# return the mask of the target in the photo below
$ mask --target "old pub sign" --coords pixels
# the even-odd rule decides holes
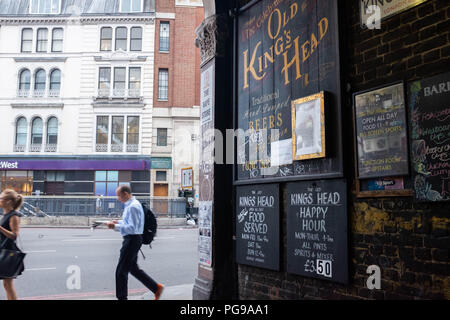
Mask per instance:
[[[342,154],[340,110],[339,43],[337,2],[332,0],[308,0],[304,1],[284,0],[264,0],[256,3],[240,12],[238,19],[236,84],[237,88],[237,129],[245,133],[245,137],[238,143],[237,158],[237,180],[286,177],[291,176],[301,179],[342,176]],[[297,161],[293,152],[293,133],[298,134],[299,128],[293,130],[291,109],[293,101],[320,93],[324,94],[325,142],[327,151],[317,158]],[[315,140],[307,136],[308,132],[314,132],[316,123],[304,113],[302,136],[296,135],[297,144]]]

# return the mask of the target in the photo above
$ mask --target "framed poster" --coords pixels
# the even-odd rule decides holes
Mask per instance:
[[[310,96],[292,101],[292,154],[293,160],[300,160],[325,157],[325,132],[324,109],[324,93],[322,92]]]
[[[408,99],[410,126],[412,173],[415,201],[450,201],[450,108],[449,104],[450,98],[450,72],[413,82],[408,84]]]
[[[357,167],[357,177],[361,179],[387,177],[409,175],[406,117],[403,81],[390,85],[354,94],[354,116],[356,143]]]
[[[238,11],[235,38],[236,65],[234,72],[234,97],[236,102],[234,112],[235,123],[233,128],[246,137],[237,147],[234,177],[236,185],[286,181],[307,180],[321,178],[338,178],[343,176],[343,158],[342,137],[339,38],[338,3],[332,0],[306,0],[302,2],[294,1],[263,0],[253,1]],[[326,155],[323,135],[310,135],[310,126],[302,133],[301,127],[293,125],[292,112],[292,102],[324,91],[327,107],[324,111],[324,118],[333,119],[326,126]],[[308,123],[308,115],[302,113],[303,105],[299,103],[298,120]],[[293,152],[293,128],[302,138],[302,142],[295,136],[295,147],[298,152],[297,161]],[[311,112],[314,128],[322,129],[316,124],[320,117]],[[314,106],[311,111],[318,111]],[[313,146],[307,146],[311,141]]]
[[[193,187],[193,171],[192,167],[187,167],[189,168],[182,168],[181,171],[181,188],[184,189],[192,189]]]

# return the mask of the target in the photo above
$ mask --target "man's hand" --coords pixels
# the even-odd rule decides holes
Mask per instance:
[[[116,223],[117,225],[118,221],[114,220],[113,221],[107,222],[106,225],[109,229],[114,229]]]

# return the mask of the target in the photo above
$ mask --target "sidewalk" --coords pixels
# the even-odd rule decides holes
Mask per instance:
[[[167,286],[165,287],[162,296],[161,294],[160,300],[192,300],[192,296],[193,284],[183,284],[185,285]],[[154,294],[150,291],[145,292],[147,293],[141,294],[137,293],[133,294],[133,293],[129,294],[128,300],[154,300]],[[107,296],[92,298],[86,298],[86,300],[116,300],[116,296],[112,293]]]

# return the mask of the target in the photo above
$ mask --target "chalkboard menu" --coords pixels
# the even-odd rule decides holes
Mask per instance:
[[[342,176],[342,154],[341,131],[338,18],[337,2],[333,0],[316,0],[294,1],[262,0],[241,11],[238,16],[236,81],[237,85],[237,128],[245,137],[238,143],[236,173],[236,180],[265,179],[279,179],[290,176],[306,179],[312,176],[327,175]],[[292,101],[322,92],[326,93],[325,118],[334,119],[325,126],[326,157],[319,159],[294,160],[292,136]]]
[[[410,83],[408,89],[410,121],[410,128],[412,172],[415,195],[415,199],[419,201],[450,201],[450,73],[445,73],[440,75]]]
[[[257,185],[237,187],[236,192],[236,259],[238,263],[260,267],[279,271],[279,188],[277,184],[267,184],[265,185]]]
[[[328,180],[288,183],[286,187],[287,233],[287,272],[342,283],[348,283],[347,220],[346,184],[345,180]]]
[[[403,83],[400,83],[383,87],[378,89],[355,94],[354,99],[358,163],[358,178],[385,177],[407,175],[409,170],[408,163],[406,116]]]

